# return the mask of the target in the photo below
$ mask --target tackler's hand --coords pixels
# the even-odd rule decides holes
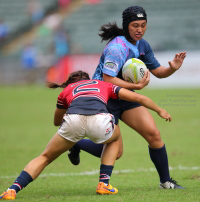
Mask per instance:
[[[167,113],[167,111],[161,108],[160,107],[160,112],[159,110],[158,115],[164,119],[167,119],[165,120],[171,122],[172,120],[171,115]]]

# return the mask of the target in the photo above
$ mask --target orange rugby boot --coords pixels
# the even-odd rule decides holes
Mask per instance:
[[[0,196],[0,200],[12,200],[16,199],[16,191],[12,189],[8,189],[7,191],[2,193]]]
[[[99,182],[97,188],[96,189],[96,193],[99,194],[103,194],[101,195],[108,194],[117,194],[118,192],[119,191],[115,188],[111,186],[113,185],[108,184],[107,187],[103,182]]]

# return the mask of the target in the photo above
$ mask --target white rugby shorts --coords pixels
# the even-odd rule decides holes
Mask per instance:
[[[102,114],[90,115],[69,114],[66,114],[63,118],[63,122],[58,130],[58,134],[64,138],[72,142],[77,142],[82,139],[86,137],[87,137],[96,143],[100,143],[104,142],[109,139],[112,135],[114,131],[114,117],[112,114],[106,113],[100,113]]]

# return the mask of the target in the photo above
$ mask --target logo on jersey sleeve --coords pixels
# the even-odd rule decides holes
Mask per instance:
[[[118,64],[111,61],[109,61],[107,60],[104,65],[104,68],[114,72],[116,72],[114,73],[118,72]]]

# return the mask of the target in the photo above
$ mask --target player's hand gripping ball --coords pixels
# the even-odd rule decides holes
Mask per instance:
[[[135,58],[130,58],[132,59],[127,60],[122,69],[122,76],[125,81],[132,83],[138,83],[144,76],[144,74],[147,69],[146,65],[140,60]]]

